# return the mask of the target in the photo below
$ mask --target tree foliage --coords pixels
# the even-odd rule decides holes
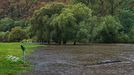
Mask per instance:
[[[118,36],[120,33],[120,31],[122,28],[121,24],[113,17],[111,16],[107,16],[105,17],[104,17],[102,22],[101,24],[102,26],[101,27],[100,34],[99,32],[100,39],[102,42],[111,43],[113,42],[114,43],[118,41]]]
[[[80,2],[85,4],[90,7],[91,7],[91,9],[95,12],[93,13],[99,16],[111,15],[115,15],[118,14],[119,10],[125,8],[133,8],[133,5],[134,1],[132,0],[74,0],[75,3],[79,3]]]
[[[23,29],[22,31],[21,27],[16,27],[12,29],[8,37],[8,40],[11,41],[19,42],[23,40],[23,39],[27,39],[28,38],[27,34]]]
[[[14,20],[9,18],[4,18],[0,20],[0,31],[7,32],[5,31],[10,31],[14,26]]]
[[[134,11],[130,10],[126,10],[128,9],[124,10],[121,10],[119,17],[119,19],[124,28],[124,32],[127,33],[129,33],[131,29],[134,25]]]
[[[41,41],[51,43],[49,42],[55,43],[53,42],[60,44],[65,44],[68,42],[75,43],[73,44],[80,43],[95,43],[93,42],[115,43],[119,42],[124,43],[130,43],[134,42],[134,12],[134,1],[132,0],[2,0],[0,4],[0,41],[20,41],[26,38],[19,36],[27,36],[31,39],[32,39],[36,40],[40,42]],[[60,3],[54,3],[56,2],[54,1],[58,2]],[[20,28],[17,27],[22,27]]]
[[[51,35],[50,35],[53,28],[51,24],[51,22],[54,17],[55,16],[59,14],[64,6],[63,4],[52,4],[50,5],[45,6],[47,7],[43,7],[36,11],[35,12],[32,18],[31,19],[31,23],[32,27],[31,27],[33,34],[37,35],[37,39],[40,41],[47,40],[48,44],[51,38]],[[38,29],[40,30],[37,30]]]

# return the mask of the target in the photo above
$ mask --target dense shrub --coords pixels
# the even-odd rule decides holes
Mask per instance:
[[[22,27],[16,27],[12,29],[9,35],[9,39],[8,37],[9,41],[14,41],[18,42],[24,40],[22,39],[27,39],[28,37],[26,32],[22,29],[20,28]]]
[[[0,32],[0,41],[2,41],[2,43],[5,39],[4,40],[5,33],[4,32]]]

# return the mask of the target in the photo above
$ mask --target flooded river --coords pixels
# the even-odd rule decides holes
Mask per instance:
[[[28,57],[29,61],[31,62],[33,66],[33,70],[29,72],[21,74],[18,75],[134,75],[134,45],[132,44],[98,44],[96,45],[57,45],[53,45],[41,47],[37,48],[34,53],[30,54],[32,55]],[[119,62],[114,62],[117,61]]]

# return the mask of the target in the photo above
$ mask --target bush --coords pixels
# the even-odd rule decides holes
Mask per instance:
[[[12,29],[9,35],[9,38],[8,36],[9,41],[13,41],[18,42],[24,40],[22,39],[27,39],[28,37],[27,33],[22,29],[20,28],[22,27],[16,27]]]
[[[28,26],[27,25],[27,24],[25,20],[19,20],[14,22],[14,26],[19,26],[23,28]]]
[[[0,41],[3,42],[4,40],[5,33],[4,32],[0,32]]]
[[[123,43],[127,43],[131,42],[129,37],[128,34],[126,34],[122,32],[122,34],[121,32],[118,36],[118,42]]]

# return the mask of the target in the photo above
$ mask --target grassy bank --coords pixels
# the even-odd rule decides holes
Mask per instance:
[[[19,72],[23,72],[27,70],[29,68],[29,64],[25,64],[25,65],[21,62],[10,62],[6,60],[6,57],[11,55],[14,56],[19,57],[21,60],[22,56],[22,51],[20,47],[21,43],[0,43],[0,74],[14,74]],[[26,46],[26,51],[27,55],[31,53],[35,47],[40,46],[36,44],[24,44],[25,48]]]

